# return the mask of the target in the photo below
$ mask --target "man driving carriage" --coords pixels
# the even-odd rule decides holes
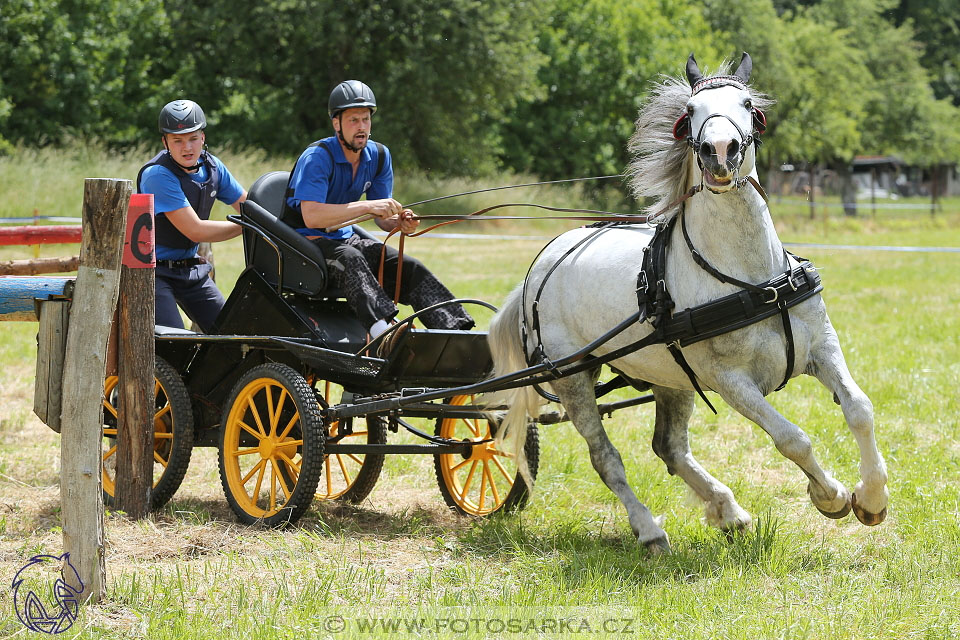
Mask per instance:
[[[312,144],[301,154],[290,176],[281,219],[319,246],[325,257],[332,282],[343,290],[348,303],[374,339],[386,330],[399,310],[384,289],[393,291],[399,256],[397,250],[387,246],[384,268],[384,286],[380,285],[374,271],[380,267],[383,244],[356,234],[352,226],[343,224],[365,215],[372,216],[379,227],[388,232],[399,227],[405,233],[414,233],[419,223],[415,214],[393,198],[393,170],[390,152],[387,147],[370,139],[372,116],[378,108],[372,89],[360,81],[348,80],[337,85],[329,95],[328,112],[335,134]],[[418,310],[455,298],[448,289],[418,260],[404,256],[399,301]],[[460,304],[449,304],[426,312],[420,318],[429,328],[466,330],[474,327],[474,321]]]
[[[242,228],[232,222],[208,220],[216,199],[238,210],[248,194],[220,160],[205,150],[205,115],[198,104],[189,100],[175,100],[164,106],[159,115],[159,128],[164,149],[141,168],[137,180],[137,192],[154,194],[156,259],[155,288],[155,324],[183,329],[183,323],[177,305],[205,332],[209,332],[225,302],[223,296],[210,276],[212,266],[197,254],[199,243],[226,240],[240,235]]]

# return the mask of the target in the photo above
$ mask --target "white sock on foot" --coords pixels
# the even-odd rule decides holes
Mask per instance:
[[[385,319],[379,319],[370,327],[369,331],[371,339],[375,339],[388,329],[392,325]]]

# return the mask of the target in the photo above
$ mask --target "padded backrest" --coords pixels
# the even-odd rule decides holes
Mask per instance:
[[[318,247],[275,216],[250,196],[253,191],[252,186],[247,200],[241,204],[241,215],[245,221],[255,226],[275,243],[282,257],[283,274],[282,289],[314,297],[320,296],[327,286],[326,264],[322,253]],[[271,285],[277,285],[279,264],[277,251],[254,230],[245,228],[243,234],[245,259],[248,266],[253,266]]]
[[[284,196],[290,172],[286,171],[273,171],[263,175],[255,181],[248,191],[248,200],[253,200],[276,218],[280,218]]]

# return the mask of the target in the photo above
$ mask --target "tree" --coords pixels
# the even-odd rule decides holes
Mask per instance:
[[[711,63],[719,60],[718,47],[698,7],[691,3],[665,3],[647,0],[625,3],[614,0],[551,0],[548,17],[535,41],[546,60],[537,76],[546,90],[545,94],[523,95],[501,127],[504,142],[501,157],[505,165],[517,171],[531,173],[548,178],[621,173],[628,161],[626,146],[648,83],[660,73],[681,74],[689,52],[696,51],[699,59]]]
[[[533,46],[533,26],[540,14],[535,3],[498,0],[398,0],[388,3],[323,0],[275,0],[238,4],[228,0],[212,0],[202,4],[182,3],[168,6],[173,31],[195,46],[183,50],[187,69],[174,71],[175,87],[208,106],[220,137],[226,141],[297,154],[313,139],[333,133],[326,111],[328,94],[335,85],[348,78],[362,79],[375,90],[380,108],[372,134],[393,148],[397,161],[447,173],[463,173],[494,168],[499,142],[492,125],[509,109],[518,95],[540,94],[534,75],[542,59]]]

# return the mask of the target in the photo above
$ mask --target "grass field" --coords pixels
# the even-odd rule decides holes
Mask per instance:
[[[820,266],[827,304],[853,375],[875,404],[877,437],[889,468],[891,503],[888,521],[868,530],[850,516],[836,522],[822,517],[806,499],[804,475],[778,453],[762,431],[717,401],[718,416],[699,403],[691,423],[691,445],[700,462],[730,487],[755,520],[755,528],[730,540],[704,523],[701,508],[678,478],[670,477],[651,449],[653,408],[627,409],[604,421],[639,498],[665,519],[675,554],[648,558],[632,538],[624,511],[590,466],[585,444],[570,424],[541,427],[541,474],[528,508],[518,514],[478,521],[454,516],[442,505],[430,458],[389,457],[377,488],[359,507],[316,502],[294,530],[274,531],[238,525],[221,492],[214,449],[197,449],[183,487],[163,511],[140,523],[111,512],[106,521],[108,592],[105,602],[84,608],[79,622],[61,637],[95,638],[560,637],[590,632],[596,637],[665,638],[825,638],[944,639],[960,637],[960,430],[957,393],[960,382],[960,253],[893,252],[805,247],[800,252]],[[59,438],[31,414],[36,324],[10,323],[0,329],[0,579],[9,581],[32,555],[62,551],[58,482]],[[530,235],[529,239],[414,239],[406,249],[424,260],[457,294],[501,302],[547,239],[574,223],[547,222],[480,225],[479,232]],[[0,215],[77,215],[84,175],[134,177],[141,158],[94,152],[0,159]],[[960,247],[960,203],[946,202],[943,214],[878,212],[877,218],[844,219],[835,213],[809,221],[804,206],[772,208],[786,242]],[[801,377],[770,398],[779,411],[805,428],[822,463],[850,488],[858,480],[856,447],[828,393],[812,378]],[[231,241],[216,246],[219,283],[228,292],[242,265],[241,244]],[[244,158],[221,154],[245,185],[267,169],[286,168],[289,159]],[[32,637],[15,617],[9,588],[0,589],[0,637]],[[434,182],[418,175],[406,201],[470,188],[469,183]],[[530,199],[591,205],[581,192],[545,189]],[[503,200],[493,196],[456,204],[458,213]],[[34,255],[30,248],[0,248],[0,260]],[[43,255],[67,255],[75,247],[43,247]]]

